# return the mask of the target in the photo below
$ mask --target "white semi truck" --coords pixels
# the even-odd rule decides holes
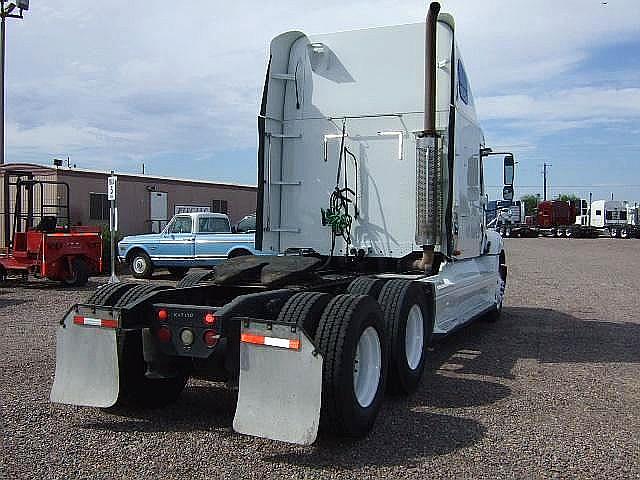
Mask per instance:
[[[175,401],[191,376],[238,385],[238,399],[233,426],[237,432],[302,444],[313,443],[320,426],[343,436],[363,436],[372,428],[387,389],[408,395],[417,388],[429,359],[427,347],[435,336],[448,334],[480,316],[498,317],[502,308],[507,274],[502,238],[485,226],[483,164],[490,154],[477,121],[470,86],[456,41],[454,20],[432,3],[425,23],[313,36],[292,30],[272,40],[259,120],[257,247],[271,255],[234,258],[209,271],[190,275],[174,288],[124,283],[102,286],[83,304],[72,306],[58,328],[55,379],[51,394],[52,402],[93,407],[156,406]],[[513,158],[505,170],[505,184],[513,184]]]
[[[629,238],[631,230],[627,218],[627,207],[622,201],[612,200],[598,200],[591,203],[591,226],[600,229],[612,237],[625,238]]]

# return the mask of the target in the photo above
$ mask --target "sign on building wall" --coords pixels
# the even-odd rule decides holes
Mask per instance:
[[[191,213],[204,212],[211,212],[211,208],[208,206],[181,205],[180,205],[175,205],[175,214]]]

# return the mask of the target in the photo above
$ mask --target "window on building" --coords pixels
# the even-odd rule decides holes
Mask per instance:
[[[173,221],[169,227],[168,232],[174,234],[191,233],[192,229],[192,221],[191,217],[185,216],[176,216]]]
[[[213,200],[212,205],[212,211],[213,213],[217,213],[228,214],[228,204],[227,200]]]
[[[231,231],[229,222],[227,218],[221,217],[203,217],[199,219],[199,233],[228,233]]]
[[[596,216],[600,216],[602,215],[602,211],[600,210],[596,210],[595,213]]]
[[[90,219],[95,220],[108,221],[109,219],[110,202],[109,201],[106,193],[90,193]]]

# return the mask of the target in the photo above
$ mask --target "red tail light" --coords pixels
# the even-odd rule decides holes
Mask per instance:
[[[203,339],[206,345],[211,348],[215,346],[217,344],[219,336],[216,332],[215,330],[206,330],[203,335]]]
[[[168,314],[167,310],[163,309],[162,309],[157,312],[157,314],[158,320],[162,321],[166,321],[168,318]]]
[[[156,334],[159,341],[163,343],[167,343],[171,341],[171,331],[168,327],[164,326],[163,326],[158,329]]]
[[[212,313],[207,313],[204,318],[204,323],[207,325],[212,326],[216,324],[217,320],[216,316]]]

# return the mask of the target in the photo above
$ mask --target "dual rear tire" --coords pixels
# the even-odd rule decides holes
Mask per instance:
[[[432,317],[421,286],[406,280],[386,281],[363,277],[355,280],[348,289],[349,293],[335,296],[314,292],[297,293],[281,309],[278,321],[297,322],[314,341],[323,358],[321,428],[342,436],[361,437],[371,431],[387,389],[395,393],[409,394],[417,388],[424,370],[426,353],[433,329]]]

